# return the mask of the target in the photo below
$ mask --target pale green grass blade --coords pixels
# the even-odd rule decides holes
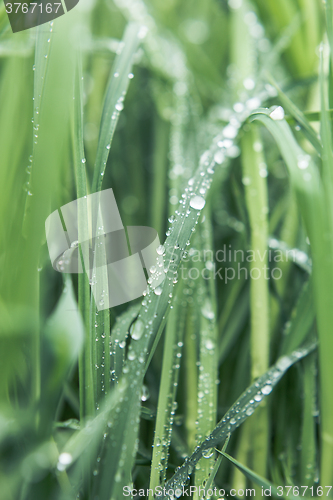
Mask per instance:
[[[205,435],[206,436],[213,430],[216,424],[217,406],[217,388],[216,381],[218,377],[218,352],[216,348],[218,344],[218,334],[216,322],[217,307],[214,282],[201,279],[196,287],[197,301],[197,305],[200,309],[198,321],[199,325],[199,359],[200,367],[198,375],[197,400],[197,414],[196,437],[197,441],[201,441]],[[210,223],[210,206],[208,205],[205,211],[205,219],[201,224],[197,240],[201,251],[213,254],[212,249],[212,229]],[[199,488],[205,485],[214,467],[214,453],[209,453],[197,463],[195,473],[195,485]],[[205,264],[200,262],[197,267],[201,275],[204,276]],[[196,492],[193,497],[198,499],[198,493]]]
[[[125,98],[131,76],[132,62],[140,41],[140,26],[136,24],[129,24],[125,32],[123,39],[121,52],[117,56],[112,67],[110,79],[107,90],[104,105],[100,128],[99,138],[93,177],[92,191],[95,192],[100,190],[113,137],[120,113],[124,106],[123,102]]]
[[[321,376],[322,446],[322,474],[321,479],[323,486],[331,481],[333,466],[333,423],[331,417],[333,413],[333,403],[329,380],[333,380],[333,368],[330,354],[332,346],[331,326],[333,322],[333,310],[329,291],[333,280],[333,270],[330,256],[333,252],[331,239],[324,238],[324,234],[331,234],[332,228],[331,195],[322,196],[331,188],[331,172],[326,172],[328,168],[323,168],[323,182],[322,184],[317,169],[297,144],[285,120],[275,121],[268,116],[269,111],[253,114],[250,119],[261,121],[271,132],[287,165],[291,177],[291,181],[297,194],[301,211],[310,240],[313,258],[313,275],[319,336],[319,363]],[[324,150],[330,149],[330,139],[325,131],[325,123],[322,140],[327,141]],[[329,156],[332,154],[328,151]]]
[[[271,84],[275,87],[277,91],[282,104],[285,109],[295,120],[302,129],[305,136],[313,146],[319,155],[323,154],[322,153],[322,146],[319,139],[317,134],[310,124],[306,117],[302,112],[281,89],[275,81],[270,77]]]
[[[310,330],[313,327],[315,316],[313,295],[313,291],[311,282],[306,282],[299,296],[298,301],[292,313],[290,321],[287,328],[284,333],[283,339],[281,345],[281,355],[290,353],[300,345],[302,344]]]
[[[253,381],[267,371],[269,364],[270,338],[270,329],[269,320],[270,316],[269,301],[269,290],[265,272],[268,268],[268,198],[265,166],[265,158],[261,152],[263,148],[258,129],[254,128],[242,136],[242,171],[246,202],[249,216],[250,232],[250,245],[255,257],[250,264],[250,275],[255,277],[250,282],[250,306],[251,328],[250,340],[251,350],[251,377]],[[268,449],[267,448],[269,428],[268,421],[268,410],[265,404],[258,410],[256,420],[248,424],[251,428],[249,432],[251,443],[251,451],[253,455],[253,466],[261,475],[266,475]],[[256,277],[259,269],[259,279]]]
[[[44,329],[41,344],[41,402],[40,428],[42,429],[53,421],[59,399],[63,390],[64,384],[75,364],[83,346],[84,336],[84,327],[81,316],[78,310],[72,283],[68,275],[65,277],[65,284],[64,289],[53,314],[49,317]]]
[[[106,94],[100,128],[100,132],[95,164],[92,191],[100,191],[113,136],[123,104],[131,76],[131,70],[135,53],[139,43],[140,25],[130,24],[126,29],[123,40],[121,53],[117,56],[112,68],[110,80]],[[108,355],[110,338],[110,324],[109,309],[98,312],[96,306],[92,298],[91,306],[90,329],[90,343],[92,351],[92,360],[95,367],[93,371],[95,402],[97,410],[100,401],[110,388],[110,359]],[[101,234],[93,235],[96,239],[96,244],[95,260],[92,278],[97,284],[98,288],[106,297],[97,300],[108,301],[108,278],[106,270],[106,265],[97,267],[95,262],[106,262],[106,253],[104,236],[102,231]],[[96,226],[102,228],[104,222],[100,221]]]

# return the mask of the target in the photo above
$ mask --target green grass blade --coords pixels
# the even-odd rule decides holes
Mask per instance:
[[[177,296],[174,302],[174,307],[169,316],[166,328],[164,346],[161,378],[156,420],[151,467],[150,483],[149,487],[153,492],[157,486],[165,483],[173,420],[175,409],[176,390],[178,383],[181,352],[182,354],[183,339],[186,308],[182,299]],[[181,298],[182,286],[178,292]]]
[[[284,356],[279,359],[275,365],[271,368],[246,390],[228,411],[210,435],[199,445],[191,456],[183,464],[166,484],[166,490],[173,489],[181,489],[186,483],[188,478],[191,474],[204,453],[216,446],[245,421],[255,410],[276,385],[290,367],[299,360],[311,353],[317,345],[312,343],[295,351],[288,356]],[[168,495],[163,498],[169,498]]]
[[[297,124],[301,127],[303,132],[305,136],[309,141],[315,149],[320,156],[322,153],[322,146],[319,139],[317,134],[310,124],[306,117],[302,112],[281,89],[275,81],[270,77],[270,81],[277,91],[282,104],[286,111],[293,117]]]
[[[291,494],[283,494],[284,488],[280,489],[272,483],[259,475],[245,466],[229,455],[222,451],[217,450],[220,454],[226,458],[232,463],[252,482],[258,485],[261,489],[262,497],[264,497],[263,491],[265,491],[266,496],[272,496],[275,498],[290,498],[294,500],[299,497]],[[254,489],[251,493],[247,490],[249,496],[254,495]]]
[[[330,257],[333,252],[332,241],[323,235],[332,233],[331,184],[331,172],[326,162],[330,162],[330,138],[327,132],[327,125],[324,120],[322,140],[326,142],[323,146],[328,153],[323,170],[323,183],[320,178],[317,169],[297,144],[285,120],[275,121],[268,116],[269,111],[264,111],[250,116],[250,120],[259,120],[270,130],[277,144],[289,170],[290,177],[298,198],[301,212],[311,244],[313,259],[313,275],[319,336],[319,362],[321,377],[321,399],[322,421],[321,435],[322,443],[322,474],[321,479],[323,486],[331,481],[333,466],[333,423],[331,417],[333,413],[333,403],[329,380],[333,379],[333,367],[330,354],[332,346],[331,326],[333,322],[333,309],[329,292],[333,278],[333,268]],[[325,110],[322,111],[325,117]]]
[[[77,197],[78,201],[78,235],[79,241],[89,241],[89,234],[87,224],[88,219],[87,192],[88,194],[83,137],[83,105],[82,101],[83,91],[82,62],[79,56],[76,74],[75,84],[74,105],[73,147],[75,171]],[[89,262],[89,258],[87,254],[87,247],[79,245],[79,249],[81,260],[81,264],[84,272],[78,274],[78,303],[83,319],[85,327],[85,344],[79,360],[79,379],[80,401],[80,418],[83,419],[85,415],[92,415],[94,410],[94,402],[92,364],[92,355],[91,344],[89,334],[89,321],[90,289],[88,276],[85,270],[84,262]]]
[[[216,380],[218,376],[218,352],[216,348],[218,341],[217,336],[216,315],[217,309],[214,282],[200,279],[196,289],[197,297],[197,304],[200,308],[199,319],[199,359],[200,367],[198,375],[197,400],[197,414],[196,437],[197,441],[201,439],[212,431],[216,425],[217,403],[217,389]],[[199,488],[205,485],[214,467],[214,453],[209,453],[197,463],[195,473],[195,485]],[[212,230],[209,220],[210,220],[209,213],[210,206],[208,205],[205,211],[205,220],[201,223],[200,232],[198,233],[199,247],[203,252],[212,253]],[[198,263],[198,271],[204,277],[205,263]],[[197,491],[193,498],[198,498]]]
[[[113,65],[105,99],[103,112],[101,121],[98,145],[94,170],[94,174],[92,187],[92,191],[96,192],[100,190],[113,137],[120,113],[123,108],[123,102],[128,88],[134,56],[140,41],[140,26],[136,24],[129,24],[124,34],[121,52],[117,56]]]

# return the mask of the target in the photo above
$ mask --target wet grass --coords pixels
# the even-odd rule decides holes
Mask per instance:
[[[333,316],[332,114],[332,1],[244,1],[166,2],[132,0],[89,4],[82,0],[74,10],[54,22],[26,32],[11,35],[3,6],[0,10],[0,221],[0,339],[1,379],[0,390],[0,467],[1,499],[55,499],[120,500],[132,487],[151,499],[159,486],[180,496],[183,486],[235,490],[239,499],[247,488],[254,488],[257,498],[269,487],[276,498],[332,496],[333,466],[332,328]],[[86,195],[112,187],[125,226],[150,225],[158,231],[161,241],[155,273],[166,277],[157,289],[150,283],[141,300],[100,311],[90,287],[107,295],[107,274],[95,263],[105,261],[105,244],[99,220],[93,276],[59,274],[51,267],[45,239],[45,221],[50,213],[78,197],[78,235],[84,241],[89,231]],[[86,248],[78,248],[84,266]],[[161,497],[173,498],[166,490]]]

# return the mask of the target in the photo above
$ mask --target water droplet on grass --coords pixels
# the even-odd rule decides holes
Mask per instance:
[[[249,406],[246,410],[246,412],[245,412],[247,416],[251,416],[254,412],[254,408],[250,407]]]
[[[205,458],[209,458],[213,456],[214,450],[214,448],[210,448],[206,450],[205,449],[202,453],[202,456]]]
[[[285,116],[285,114],[284,109],[280,106],[278,106],[271,112],[269,116],[274,120],[276,121],[283,120]]]
[[[297,159],[298,160],[297,164],[299,169],[303,170],[307,168],[308,168],[310,161],[311,157],[308,155],[299,155]]]
[[[200,196],[194,196],[190,201],[190,207],[196,210],[201,210],[204,208],[205,204],[205,199]]]
[[[271,385],[268,385],[264,386],[261,390],[262,394],[267,395],[271,393],[272,391],[272,387]]]
[[[214,159],[217,164],[222,164],[225,158],[224,153],[222,151],[218,151],[214,156]]]
[[[148,400],[150,396],[149,389],[144,385],[142,386],[141,395],[141,401],[146,401]]]
[[[165,247],[163,245],[159,245],[156,250],[157,254],[161,256],[163,255],[165,251]]]

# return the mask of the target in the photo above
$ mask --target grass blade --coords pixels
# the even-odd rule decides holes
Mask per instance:
[[[172,489],[173,490],[180,489],[184,486],[199,460],[206,451],[215,447],[246,420],[251,415],[264,399],[272,390],[290,367],[299,360],[311,353],[317,345],[312,343],[295,351],[288,356],[284,356],[278,360],[276,364],[271,368],[246,390],[223,417],[214,430],[196,449],[192,455],[183,464],[165,485],[166,490]],[[169,498],[168,495],[163,498]]]

